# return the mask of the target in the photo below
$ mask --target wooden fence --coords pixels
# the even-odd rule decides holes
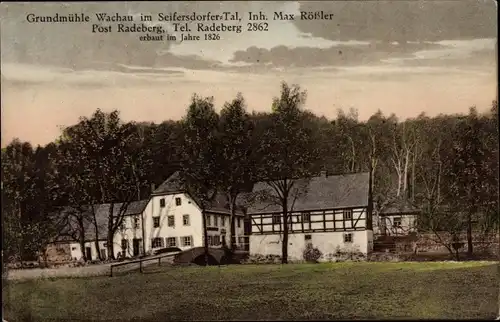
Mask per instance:
[[[162,258],[166,258],[173,257],[181,252],[175,252],[173,253],[163,254],[150,257],[141,258],[136,260],[128,261],[119,263],[111,264],[110,267],[110,277],[114,276],[113,275],[113,269],[117,267],[120,267],[139,263],[139,270],[142,274],[143,272],[143,264],[144,262],[153,261],[158,261],[158,267],[159,265],[160,267]]]

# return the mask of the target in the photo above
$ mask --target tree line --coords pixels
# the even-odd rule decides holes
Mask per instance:
[[[109,114],[97,109],[91,117],[81,117],[78,123],[64,128],[57,140],[42,147],[15,140],[2,150],[2,173],[3,257],[26,260],[45,252],[47,245],[65,228],[64,233],[79,243],[83,252],[85,230],[94,227],[97,235],[95,204],[111,204],[107,220],[107,253],[113,257],[113,236],[120,226],[128,206],[132,201],[148,198],[152,184],[159,185],[175,171],[180,170],[182,181],[204,212],[217,193],[224,193],[232,214],[229,250],[234,248],[234,214],[241,206],[242,197],[258,181],[265,181],[273,192],[273,200],[282,206],[282,223],[289,222],[288,210],[291,201],[302,189],[296,179],[315,175],[322,171],[333,173],[347,173],[369,171],[373,187],[374,215],[402,200],[423,210],[418,219],[419,229],[436,233],[444,231],[455,236],[466,230],[469,254],[473,252],[473,230],[485,235],[498,229],[498,104],[494,100],[489,111],[482,113],[472,106],[467,114],[428,116],[423,113],[414,118],[399,120],[396,115],[386,115],[379,110],[366,121],[360,121],[356,110],[339,111],[332,121],[304,109],[307,93],[298,86],[283,83],[279,95],[274,98],[270,112],[248,112],[243,95],[239,94],[217,112],[212,97],[192,96],[184,117],[178,121],[165,121],[159,124],[122,121],[117,110]],[[288,224],[283,224],[283,263],[287,262]]]

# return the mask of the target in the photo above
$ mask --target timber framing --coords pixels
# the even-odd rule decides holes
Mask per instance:
[[[290,234],[301,233],[332,232],[338,232],[361,231],[366,230],[368,217],[367,214],[367,206],[359,206],[357,207],[334,208],[328,209],[313,209],[305,211],[289,211],[288,216],[288,230]],[[283,214],[279,212],[271,212],[267,213],[259,213],[249,214],[251,221],[251,235],[270,235],[283,232]]]

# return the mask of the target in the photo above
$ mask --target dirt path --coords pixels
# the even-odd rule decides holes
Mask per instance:
[[[43,269],[38,268],[28,269],[10,269],[7,274],[7,280],[24,280],[55,277],[79,277],[102,276],[109,276],[111,263],[100,264],[78,267],[66,267]],[[131,264],[113,268],[113,276],[116,272],[118,274],[129,271],[139,269],[139,263],[131,263]],[[153,256],[142,263],[143,267],[156,264],[158,266],[158,257],[162,257],[161,255],[159,256]],[[165,265],[171,262],[173,258],[166,258],[161,258],[161,263]]]
[[[35,279],[39,278],[62,277],[72,277],[95,276],[109,275],[110,269],[110,264],[100,264],[102,265],[97,265],[78,267],[66,267],[43,269],[38,268],[30,269],[12,269],[8,271],[7,276],[7,280],[16,280]]]

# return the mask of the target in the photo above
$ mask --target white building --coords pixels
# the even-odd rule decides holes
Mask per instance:
[[[190,195],[179,184],[179,173],[176,172],[151,193],[150,199],[131,202],[126,209],[121,227],[115,233],[113,244],[115,258],[123,253],[127,258],[152,253],[163,248],[174,247],[184,250],[204,246],[204,239],[201,209]],[[222,247],[224,243],[229,246],[230,224],[230,213],[223,195],[218,195],[210,208],[206,210],[209,247]],[[110,204],[94,206],[98,227],[99,250],[103,258],[107,257],[106,239],[107,233],[107,224]],[[95,245],[95,225],[89,222],[86,224],[85,239],[85,250],[87,259],[95,260],[99,257]],[[235,229],[235,245],[241,247],[245,243],[244,230],[244,213],[238,210],[234,221]],[[83,258],[78,241],[66,239],[62,243],[69,243],[71,258],[77,259]],[[119,216],[121,204],[114,204],[114,213]],[[62,250],[61,242],[57,242],[58,247]]]
[[[298,190],[293,189],[289,201],[288,211],[289,215],[289,238],[288,253],[289,259],[296,260],[303,259],[303,251],[308,243],[317,248],[325,255],[334,253],[338,250],[355,250],[366,254],[373,250],[373,234],[369,209],[369,173],[360,173],[330,176],[323,172],[320,176],[309,179],[296,180],[295,186]],[[247,211],[251,221],[250,246],[250,254],[272,255],[282,255],[282,239],[283,225],[281,205],[276,204],[276,193],[267,183],[261,182],[254,186],[253,193],[264,196],[260,201],[253,204]]]
[[[155,190],[154,190],[144,211],[144,229],[146,237],[144,248],[152,251],[165,247],[177,247],[183,250],[204,245],[204,239],[201,209],[195,201],[193,197],[186,193],[179,183],[179,173],[176,172]],[[206,212],[208,243],[210,247],[221,247],[224,243],[229,246],[230,242],[229,237],[231,229],[230,224],[230,214],[225,195],[219,194]],[[244,215],[242,211],[237,211],[235,221],[235,244],[240,247],[244,242]]]
[[[377,212],[373,217],[373,229],[375,237],[382,236],[406,236],[417,231],[417,218],[421,211],[404,200],[395,200],[395,201],[380,209]]]
[[[83,212],[84,222],[84,250],[86,257],[90,260],[98,259],[98,250],[103,258],[107,258],[107,233],[108,217],[111,205],[109,204],[86,206],[84,210],[78,210],[69,206],[65,210],[64,215],[70,218],[68,225],[56,244],[57,249],[65,249],[72,260],[79,260],[83,256],[78,238],[80,231],[75,216],[68,216],[70,212],[76,213],[80,212],[78,215],[82,217],[81,213]],[[116,216],[123,212],[123,224],[114,236],[113,247],[115,258],[122,250],[123,252],[121,241],[124,237],[132,241],[132,245],[130,245],[126,251],[127,256],[137,255],[142,251],[141,244],[142,236],[141,225],[143,212],[148,200],[130,202],[125,209],[121,209],[122,203],[113,204],[113,212]],[[97,223],[97,233],[98,249],[96,246],[96,221]]]

